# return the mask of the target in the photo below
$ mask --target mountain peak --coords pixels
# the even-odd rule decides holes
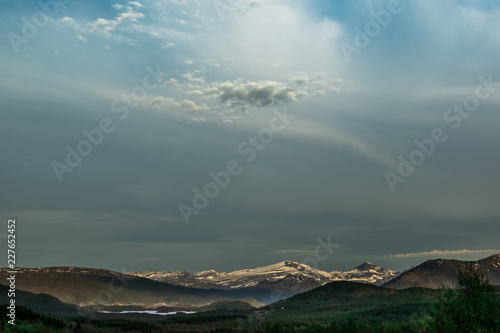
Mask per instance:
[[[298,268],[303,266],[303,264],[301,264],[301,263],[289,260],[285,261],[284,262],[283,260],[282,265],[288,267]]]
[[[195,275],[195,276],[200,277],[213,277],[221,275],[221,273],[215,270],[210,270],[206,271],[203,271],[196,274]]]
[[[500,285],[500,255],[496,254],[486,258],[475,261],[467,261],[452,259],[434,259],[428,260],[412,269],[406,271],[399,276],[385,284],[386,287],[397,289],[402,289],[412,287],[437,288],[448,287],[454,287],[456,284],[456,273],[467,264],[472,264],[482,272],[489,279],[492,284]]]
[[[290,260],[284,260],[286,261],[277,262],[277,263],[252,269],[246,269],[246,271],[261,271],[259,272],[268,271],[315,271],[315,269],[305,264]]]
[[[153,279],[175,285],[202,288],[236,289],[241,288],[259,288],[263,289],[274,288],[283,288],[292,294],[296,292],[290,288],[298,282],[302,287],[301,291],[308,290],[331,281],[344,280],[376,284],[381,285],[400,273],[381,268],[371,263],[366,262],[354,269],[346,272],[327,272],[293,260],[285,260],[270,265],[249,269],[245,269],[229,272],[220,272],[212,270],[200,272],[195,274],[180,274],[177,272],[138,272],[134,275]]]
[[[368,262],[364,262],[364,263],[356,267],[355,269],[362,271],[367,271],[371,269],[375,269],[379,268],[378,266],[372,263]]]

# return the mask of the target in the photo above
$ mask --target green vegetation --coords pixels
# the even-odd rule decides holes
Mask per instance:
[[[436,332],[451,333],[500,332],[500,301],[496,294],[495,289],[478,269],[472,264],[467,264],[464,269],[459,270],[457,278],[457,288],[448,290],[440,299],[438,309],[432,322],[430,327]]]
[[[315,289],[307,293],[300,294],[288,299],[276,303],[266,308],[272,311],[267,317],[275,321],[285,323],[314,323],[326,325],[334,321],[340,324],[347,324],[350,318],[355,318],[356,324],[384,323],[386,325],[391,322],[397,323],[415,321],[430,315],[431,309],[435,299],[439,295],[439,291],[435,290],[419,288],[412,288],[404,290],[395,290],[364,284],[342,281],[330,283],[321,288]]]
[[[33,333],[40,332],[58,332],[63,331],[69,321],[50,314],[36,312],[24,306],[16,306],[16,325],[14,326],[6,323],[11,319],[7,316],[8,312],[7,305],[0,306],[0,315],[1,319],[0,324],[0,332],[13,332],[26,333],[33,332]]]
[[[37,313],[25,308],[16,313],[19,325],[9,332],[91,332],[95,333],[122,332],[147,332],[151,333],[174,332],[269,332],[279,333],[286,332],[308,333],[321,332],[325,333],[348,332],[362,333],[366,332],[395,333],[403,332],[418,333],[451,332],[500,332],[499,322],[500,318],[498,296],[499,288],[493,288],[478,272],[467,270],[459,273],[458,289],[446,292],[439,290],[416,288],[396,290],[352,282],[332,282],[322,287],[261,308],[250,308],[239,301],[227,301],[215,303],[209,311],[186,315],[182,314],[167,317],[144,314],[99,314],[93,319],[83,317],[63,318]],[[5,305],[2,309],[2,325],[6,324]],[[458,319],[461,326],[454,326]]]
[[[266,305],[265,303],[259,302],[254,299],[246,298],[248,299],[234,300],[226,300],[215,302],[209,305],[205,306],[199,308],[198,311],[217,311],[238,310],[249,310],[256,307],[261,307]]]

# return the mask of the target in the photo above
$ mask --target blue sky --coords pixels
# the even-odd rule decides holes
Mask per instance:
[[[19,218],[19,265],[26,267],[68,265],[133,270],[152,269],[200,271],[206,269],[231,270],[265,265],[284,260],[304,261],[312,256],[320,238],[330,237],[339,247],[317,266],[325,270],[349,269],[367,260],[392,269],[403,269],[434,257],[477,259],[499,251],[499,136],[500,70],[499,5],[492,1],[306,1],[255,0],[51,1],[0,1],[0,94],[1,178],[0,209],[5,220],[12,216]],[[240,168],[206,205],[194,203],[196,193],[215,181],[209,174],[225,171],[232,160]],[[415,170],[405,176],[402,158]],[[427,142],[427,153],[415,143]]]

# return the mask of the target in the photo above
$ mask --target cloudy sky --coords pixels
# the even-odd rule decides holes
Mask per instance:
[[[0,101],[1,178],[0,205],[1,218],[17,217],[17,258],[19,267],[80,266],[130,271],[150,269],[198,271],[212,269],[227,271],[262,266],[284,260],[302,261],[327,271],[352,268],[366,260],[399,271],[431,258],[479,259],[500,251],[500,182],[499,171],[500,41],[500,5],[490,1],[445,0],[441,1],[216,0],[58,1],[1,1],[0,6]]]

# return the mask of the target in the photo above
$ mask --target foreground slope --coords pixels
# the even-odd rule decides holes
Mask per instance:
[[[433,303],[440,291],[431,289],[417,288],[412,288],[404,290],[395,290],[368,284],[345,281],[334,281],[323,286],[275,303],[258,312],[270,319],[295,322],[304,322],[311,321],[325,324],[335,321],[343,322],[351,318],[355,318],[359,321],[369,322],[374,321],[378,322],[407,320],[412,316],[423,316],[429,313]]]
[[[78,313],[78,307],[73,305],[64,303],[55,297],[47,294],[37,294],[20,290],[16,290],[15,295],[15,305],[28,307],[36,311],[49,313],[61,316],[73,316]],[[0,285],[0,304],[10,304],[11,298],[8,297],[8,293],[9,287],[4,285]]]

